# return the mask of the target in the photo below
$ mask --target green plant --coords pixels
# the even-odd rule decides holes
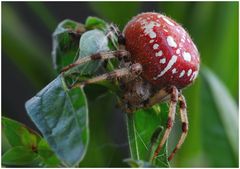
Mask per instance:
[[[61,162],[61,163],[54,157],[57,162],[52,164],[54,166],[64,165],[69,167],[76,166],[81,162],[84,157],[87,150],[89,139],[88,114],[88,107],[85,94],[82,88],[69,89],[67,86],[73,82],[76,82],[93,76],[95,72],[101,68],[102,63],[94,62],[72,68],[65,73],[61,74],[34,97],[26,103],[26,108],[30,116],[42,133],[53,151]],[[66,20],[60,23],[53,35],[54,40],[53,57],[56,68],[58,72],[64,67],[76,60],[76,56],[84,57],[95,53],[108,50],[113,47],[114,40],[109,42],[104,34],[105,29],[109,26],[103,20],[93,17],[89,17],[84,25],[70,20]],[[142,165],[139,161],[135,161],[134,164],[139,164],[139,166],[146,165],[150,156],[148,154],[153,148],[160,136],[159,128],[163,128],[167,117],[161,110],[158,104],[148,110],[141,110],[132,114],[126,114],[128,127],[128,134],[131,156],[132,160],[143,160]],[[35,160],[42,156],[39,154],[42,150],[41,147],[43,143],[39,141],[41,136],[31,134],[23,127],[21,127],[25,134],[18,133],[22,144],[12,143],[13,148],[3,155],[3,164],[8,165],[25,165],[27,164],[40,166],[42,165],[47,166],[51,164],[43,164],[43,160]],[[13,132],[21,125],[14,126],[14,123],[18,124],[7,119],[3,119],[4,121],[3,128],[8,137],[9,142],[15,141],[8,128],[13,127]],[[155,165],[165,167],[169,166],[167,159],[167,147],[165,146],[164,150],[159,154],[163,154],[158,159]],[[111,86],[107,81],[98,84],[109,89],[113,92],[119,92],[116,86]],[[21,153],[26,153],[21,159],[14,158]],[[109,62],[107,68],[112,69],[114,64]],[[225,122],[227,126],[234,119],[230,119]],[[51,151],[46,143],[44,143],[48,149],[43,151]],[[129,164],[133,165],[133,161],[126,160]],[[146,124],[145,120],[147,120],[147,127],[142,124]],[[229,137],[234,137],[232,133]]]
[[[207,58],[203,61],[207,66],[212,68],[214,70],[209,70],[209,68],[203,67],[199,78],[194,87],[192,87],[188,90],[185,91],[190,99],[188,99],[189,110],[196,110],[196,112],[191,111],[192,113],[190,117],[194,122],[191,126],[190,133],[186,145],[191,145],[183,148],[176,160],[182,161],[178,166],[183,165],[194,154],[199,151],[206,152],[204,156],[207,160],[207,166],[237,166],[238,152],[236,147],[238,146],[237,141],[238,121],[233,119],[237,119],[237,107],[235,102],[228,93],[226,88],[219,79],[213,71],[218,69],[213,62],[210,62],[211,58],[207,53],[207,51],[203,51],[203,57]],[[160,131],[159,137],[161,137],[161,124],[165,121],[167,108],[166,105],[158,105],[145,112],[139,109],[139,112],[134,114],[133,117],[128,118],[128,126],[132,134],[130,137],[130,145],[132,148],[131,156],[136,160],[124,160],[133,166],[149,166],[149,164],[140,160],[146,161],[144,155],[146,151],[145,145],[149,146],[151,138],[154,132]],[[54,162],[50,165],[43,162],[39,162],[34,160],[39,155],[31,149],[27,151],[27,146],[22,146],[22,148],[18,148],[19,145],[11,144],[7,143],[13,138],[11,136],[5,137],[4,134],[2,138],[7,142],[3,147],[8,152],[10,147],[16,149],[12,155],[10,155],[5,152],[3,156],[2,165],[27,166],[38,166],[42,164],[41,166],[61,166],[66,165],[66,162],[59,163],[59,159],[55,164]],[[96,111],[99,108],[97,102],[108,106],[108,104],[99,101],[91,91],[96,90],[98,96],[104,96],[105,99],[109,101],[109,104],[114,104],[113,95],[107,90],[110,89],[115,92],[115,87],[106,82],[85,89],[86,94],[88,99],[90,112]],[[54,85],[48,86],[54,94],[51,96],[59,95],[63,96],[62,100],[67,97],[71,99],[72,98],[77,99],[73,96],[79,95],[83,95],[83,91],[79,89],[71,92],[67,90],[65,85],[62,85],[61,81],[62,77],[58,76],[54,81]],[[88,137],[89,135],[88,130],[81,132],[86,138],[75,144],[79,145],[83,145],[83,152],[84,152],[87,146],[89,144],[88,148],[90,154],[87,153],[84,159],[80,164],[80,166],[90,165],[87,161],[99,159],[104,161],[104,157],[101,159],[101,155],[97,156],[90,150],[94,149],[94,142],[99,142],[94,140],[88,144]],[[31,72],[29,67],[25,66],[23,71],[28,72],[29,77],[33,78],[34,82],[41,81],[41,76],[35,76],[38,74],[42,75],[46,80],[44,73],[40,72]],[[20,163],[14,158],[10,163],[5,162],[6,156],[11,157],[16,157],[25,151],[30,155],[25,155],[26,159],[25,163],[21,163],[24,160],[20,159]],[[73,100],[82,104],[74,106],[84,108],[87,104],[85,100]],[[223,75],[219,73],[218,76],[222,79],[227,79],[232,77],[225,75],[230,69],[226,71],[223,70]],[[161,161],[159,165],[166,166],[165,155],[167,153],[165,148],[164,155],[160,160]],[[197,7],[196,13],[202,11],[201,9],[205,9],[203,4]],[[77,123],[79,129],[84,126],[89,127],[87,123]],[[224,98],[224,101],[228,103],[228,106],[224,107],[219,97]],[[207,6],[207,12],[218,5],[212,4],[211,6]],[[230,87],[231,94],[235,96],[236,88]],[[146,128],[141,124],[146,123],[151,124],[146,132]],[[226,82],[227,86],[235,86],[230,80]],[[193,36],[193,37],[201,39],[201,41],[205,42],[201,35]],[[215,140],[215,144],[217,148],[213,148],[210,140]],[[99,116],[103,123],[104,123],[108,114],[103,117]],[[228,155],[224,155],[224,160],[218,161],[223,156],[222,149]],[[199,42],[201,47],[207,48],[207,44]],[[108,67],[109,71],[114,65],[114,63],[109,63]],[[56,114],[52,114],[48,119],[49,121],[53,117],[59,116]],[[202,133],[201,139],[197,134],[195,129],[198,128],[198,133]],[[78,157],[74,157],[79,160],[85,155],[82,153]],[[85,113],[83,119],[87,120],[88,114]],[[45,93],[40,93],[40,97],[44,97],[49,98],[43,94]],[[77,116],[81,114],[77,111],[73,113]],[[99,134],[95,138],[103,140]],[[100,27],[97,23],[98,27],[89,26],[89,29]],[[111,112],[111,107],[105,110],[107,112]],[[16,130],[18,131],[17,127],[13,127],[12,131]],[[68,38],[63,38],[66,43],[68,42]],[[227,5],[227,9],[231,9],[231,5]],[[218,56],[224,56],[220,51]],[[104,25],[104,22],[98,20],[97,22],[99,22]],[[227,52],[224,48],[221,48],[223,52]],[[95,65],[88,65],[88,67],[95,67]],[[10,123],[5,125],[14,126],[14,125]],[[31,138],[25,135],[22,138]],[[6,46],[8,52],[14,52],[7,48]],[[74,163],[71,158],[69,163]],[[4,118],[2,119],[2,123],[4,126]],[[189,142],[194,142],[194,146],[190,147],[193,145]],[[230,15],[229,13],[223,17],[226,17]],[[224,58],[220,57],[218,62]],[[67,64],[70,62],[68,61],[62,64]],[[49,145],[47,150],[53,152],[49,148]],[[62,155],[57,152],[58,157]],[[193,32],[196,30],[193,25]],[[171,8],[168,8],[169,12],[171,12]],[[84,76],[84,78],[89,78],[89,76]],[[218,90],[214,87],[218,85]],[[70,105],[66,103],[66,108]],[[54,147],[51,142],[50,147]],[[108,48],[112,47],[109,43]],[[2,133],[10,132],[7,130]],[[7,31],[10,32],[13,27]],[[36,66],[34,70],[39,69]],[[202,124],[200,126],[196,125],[200,123]],[[75,56],[71,55],[74,60]],[[235,56],[233,52],[231,56]],[[36,62],[40,64],[44,62]],[[238,66],[234,66],[231,68],[235,68]],[[94,133],[93,129],[90,133]],[[192,129],[195,133],[191,133]],[[193,98],[200,98],[198,99],[191,99]],[[61,112],[65,113],[63,109]],[[163,7],[166,4],[162,4]],[[102,8],[98,8],[99,11]],[[70,48],[74,48],[74,44],[73,46]],[[148,133],[145,136],[144,133]],[[220,7],[223,8],[224,5]],[[40,70],[44,68],[39,68]],[[68,81],[72,79],[67,79]],[[47,99],[46,102],[50,100]],[[138,146],[136,151],[136,146]],[[110,153],[107,152],[106,155]],[[14,156],[17,152],[18,154]]]
[[[26,103],[26,108],[28,113],[63,164],[67,166],[76,166],[83,158],[87,149],[89,140],[88,119],[88,107],[83,88],[68,89],[72,83],[74,84],[81,80],[91,78],[97,71],[101,71],[104,62],[94,61],[74,67],[61,74],[34,97]],[[107,23],[100,19],[93,17],[89,17],[86,21],[85,25],[70,20],[66,20],[60,23],[53,35],[54,42],[53,55],[54,65],[58,72],[60,73],[62,69],[78,58],[75,56],[83,57],[103,51],[115,48],[116,37],[112,37],[112,41],[110,41],[106,38],[105,33],[109,26]],[[156,142],[150,142],[153,133],[155,129],[164,122],[163,114],[160,115],[158,105],[153,108],[137,113],[144,116],[150,113],[151,115],[146,119],[151,119],[151,124],[147,128],[148,131],[146,133],[146,127],[142,128],[143,122],[136,124],[146,118],[137,116],[130,114],[126,114],[128,126],[129,141],[132,157],[137,160],[149,160],[152,153],[144,148],[151,148],[147,145],[155,146]],[[104,81],[97,84],[109,90],[117,95],[120,90],[117,86],[107,81]],[[163,155],[157,159],[159,159],[158,166],[168,166],[166,148],[162,151]],[[115,62],[109,62],[107,66],[106,66],[108,70],[113,70]],[[137,133],[139,138],[135,138]],[[67,136],[67,140],[62,137]],[[143,135],[141,131],[145,131]],[[158,135],[154,137],[159,137]],[[141,143],[136,143],[140,141]]]

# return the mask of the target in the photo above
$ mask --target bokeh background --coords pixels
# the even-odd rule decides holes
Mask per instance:
[[[163,13],[181,23],[191,35],[201,54],[201,59],[202,63],[213,71],[225,86],[234,100],[235,104],[238,104],[238,27],[238,18],[239,2],[58,2],[2,2],[2,115],[9,117],[24,123],[37,130],[26,113],[24,106],[25,101],[33,96],[53,79],[56,75],[52,65],[51,55],[52,43],[51,35],[59,22],[67,18],[84,23],[87,16],[96,16],[117,24],[122,29],[129,19],[140,12],[149,11],[154,11]],[[215,105],[211,101],[212,97],[204,94],[205,88],[201,84],[201,80],[197,80],[195,84],[184,91],[188,104],[190,127],[189,135],[184,145],[177,155],[171,165],[177,167],[238,167],[238,158],[229,147],[229,142],[226,138],[226,130],[223,126],[219,117],[219,114],[212,109]],[[85,158],[80,166],[116,167],[127,166],[121,161],[129,156],[125,121],[123,113],[115,106],[116,101],[111,94],[105,94],[99,99],[94,100],[100,90],[97,89],[88,95],[90,99],[90,129],[91,135],[89,149]],[[210,101],[206,104],[201,104],[201,99],[209,99]],[[174,135],[169,139],[174,141],[177,138]]]

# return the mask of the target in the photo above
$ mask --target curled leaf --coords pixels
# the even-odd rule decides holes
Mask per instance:
[[[73,62],[76,58],[79,46],[79,41],[82,33],[85,32],[85,28],[83,24],[67,19],[59,23],[52,36],[53,38],[53,42],[52,57],[54,66],[57,71],[60,72],[62,68],[68,65]]]
[[[103,20],[99,18],[90,16],[86,19],[85,24],[86,29],[90,30],[93,29],[98,29],[102,30],[106,28],[107,23]]]

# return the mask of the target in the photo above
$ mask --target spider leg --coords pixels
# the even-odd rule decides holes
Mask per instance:
[[[170,105],[169,110],[167,123],[165,132],[161,141],[160,142],[160,143],[154,153],[154,155],[152,159],[152,161],[157,157],[161,149],[165,143],[167,139],[168,138],[170,133],[173,126],[174,118],[175,120],[176,106],[178,98],[178,90],[174,85],[171,89],[171,93],[170,94],[171,96],[170,101]]]
[[[158,90],[152,97],[147,100],[146,99],[143,103],[143,107],[150,107],[156,104],[157,103],[161,102],[163,99],[169,95],[169,92],[166,90]]]
[[[99,82],[105,80],[109,80],[122,78],[126,76],[130,76],[135,77],[139,75],[142,71],[142,66],[140,64],[136,63],[134,64],[133,64],[127,68],[125,68],[117,69],[111,72],[100,75],[84,81],[82,82],[77,83],[70,87],[73,88],[74,88],[87,85],[87,84],[91,84]]]
[[[162,101],[162,99],[169,95],[169,92],[165,90],[161,89],[163,90],[159,90],[156,92],[154,92],[154,95],[147,99],[141,102],[140,105],[139,105],[136,107],[132,107],[131,104],[126,104],[128,105],[126,109],[125,108],[125,112],[129,113],[133,113],[135,111],[140,108],[148,108]]]
[[[117,37],[118,45],[115,46],[119,49],[123,49],[125,48],[124,44],[125,46],[125,39],[122,33],[119,29],[117,25],[113,24],[110,24],[108,32],[107,31],[106,35],[111,41],[113,38],[115,34]]]
[[[128,51],[124,50],[115,50],[117,51],[101,52],[88,56],[84,57],[79,59],[75,62],[71,64],[70,64],[62,69],[61,72],[64,72],[78,65],[83,64],[92,60],[105,60],[115,58],[120,58],[118,59],[124,58],[128,60],[130,55],[130,53]]]
[[[168,158],[169,162],[173,158],[177,150],[180,149],[180,148],[184,141],[187,135],[188,129],[188,120],[186,108],[186,102],[184,96],[181,94],[179,97],[179,102],[180,114],[182,125],[182,133],[180,138],[175,148],[171,154]]]

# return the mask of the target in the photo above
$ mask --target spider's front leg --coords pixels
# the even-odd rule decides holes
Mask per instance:
[[[160,142],[160,143],[154,153],[154,155],[152,159],[153,160],[157,157],[161,149],[165,143],[167,139],[168,138],[170,133],[173,126],[173,123],[175,119],[176,109],[176,107],[178,99],[178,90],[174,85],[172,88],[171,86],[170,95],[170,105],[169,109],[168,118],[166,126],[166,129],[162,139]]]
[[[122,78],[128,76],[132,78],[137,77],[142,71],[142,66],[138,63],[134,63],[136,64],[133,64],[128,67],[114,70],[114,71],[100,75],[96,77],[90,78],[92,79],[85,80],[85,81],[74,84],[71,88],[73,88],[88,85],[86,84],[91,84],[99,82],[105,80],[109,80]]]
[[[70,64],[62,69],[61,72],[65,72],[70,69],[74,67],[91,61],[98,60],[105,60],[115,58],[121,59],[125,59],[125,61],[128,61],[130,56],[130,53],[128,51],[124,50],[115,50],[117,51],[100,52],[89,56],[83,57],[79,59],[75,62],[71,64]]]

